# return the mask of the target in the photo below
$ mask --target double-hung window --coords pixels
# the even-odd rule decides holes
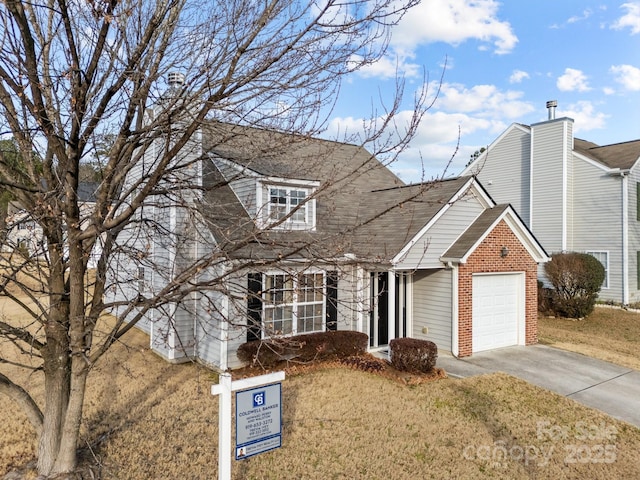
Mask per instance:
[[[269,218],[273,221],[279,221],[283,219],[285,223],[303,224],[308,222],[307,215],[307,191],[302,189],[279,187],[269,187],[269,195],[268,212]]]
[[[267,274],[264,279],[263,308],[264,336],[277,335],[293,335],[321,331],[325,329],[324,314],[325,282],[323,273],[313,273],[305,272],[296,274]]]

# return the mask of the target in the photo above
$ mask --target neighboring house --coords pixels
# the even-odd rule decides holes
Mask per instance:
[[[8,214],[5,222],[6,236],[2,244],[2,250],[7,252],[14,251],[19,251],[25,255],[39,257],[46,255],[46,245],[41,226],[36,222],[26,210],[17,202],[10,202],[8,210]],[[81,215],[92,209],[95,203],[95,193],[98,187],[98,183],[94,182],[80,182],[78,186],[78,197],[80,201],[80,205]],[[96,264],[101,252],[99,241],[94,248],[88,263],[88,268],[95,268]]]
[[[158,216],[158,199],[145,212],[166,227],[168,235],[144,235],[132,230],[130,238],[142,238],[145,263],[121,259],[106,300],[120,302],[114,313],[134,315],[136,298],[154,295],[179,275],[180,266],[214,250],[227,260],[214,272],[225,284],[150,313],[137,325],[149,334],[152,348],[167,359],[178,362],[192,357],[223,370],[238,367],[237,347],[248,340],[329,330],[355,330],[368,333],[370,351],[387,351],[390,339],[404,337],[433,340],[440,349],[462,356],[497,347],[531,344],[537,342],[537,266],[549,258],[510,204],[497,204],[473,176],[408,186],[360,146],[212,122],[203,127],[182,161],[192,166],[193,182],[205,193],[192,195],[201,215],[198,220],[185,214],[178,203],[167,202]],[[189,241],[169,242],[170,233],[197,231]]]
[[[473,162],[463,171],[463,175],[475,174],[493,198],[499,203],[510,203],[549,253],[573,251],[590,253],[604,264],[606,276],[599,295],[601,299],[626,304],[640,301],[640,170],[640,140],[602,146],[573,137],[574,120],[567,118],[555,118],[555,101],[548,102],[549,120],[531,125],[513,124],[503,133]]]

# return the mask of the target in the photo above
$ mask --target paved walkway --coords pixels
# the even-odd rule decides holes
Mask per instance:
[[[640,372],[579,354],[541,345],[535,345],[526,347],[520,346],[504,348],[486,352],[477,353],[470,357],[459,359],[440,351],[437,366],[444,369],[450,377],[466,377],[485,373],[504,372],[602,411],[613,417],[626,421],[640,428]]]

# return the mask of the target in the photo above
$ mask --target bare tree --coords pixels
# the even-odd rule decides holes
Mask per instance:
[[[0,261],[0,294],[19,305],[31,320],[22,324],[5,317],[0,322],[0,333],[3,339],[0,361],[40,372],[44,378],[44,398],[41,402],[0,372],[0,389],[24,409],[38,434],[38,471],[46,476],[74,471],[87,377],[94,363],[139,320],[192,297],[227,288],[232,277],[229,268],[203,272],[230,259],[229,249],[238,252],[263,241],[245,218],[224,219],[214,211],[202,215],[202,201],[227,187],[230,181],[211,176],[205,183],[195,181],[194,169],[203,169],[194,139],[205,129],[215,129],[215,121],[294,133],[305,138],[322,132],[344,75],[375,61],[386,51],[389,30],[417,0],[268,1],[136,0],[58,0],[26,2],[5,0],[0,7],[0,134],[12,136],[23,161],[19,165],[0,155],[0,187],[16,201],[41,233],[33,247],[25,250],[4,244]],[[173,273],[133,301],[106,303],[107,290],[124,288],[109,271],[123,267],[116,259],[135,258],[144,263],[150,239],[190,245],[213,229],[233,240],[233,248],[222,249],[218,238],[209,251],[151,265],[157,273],[169,268]],[[373,125],[361,142],[376,146],[374,153],[398,154],[411,136],[423,109],[423,96],[417,96],[414,121],[406,128],[384,135],[401,103],[395,98],[379,125]],[[168,235],[161,212],[177,204],[183,206],[192,227],[182,239]],[[306,237],[278,246],[280,259],[306,250],[310,262],[327,252],[313,251],[314,242]],[[83,198],[81,182],[83,161],[99,166],[99,183],[89,199]],[[329,179],[328,186],[345,185],[368,170],[374,157],[368,156],[345,177]],[[274,261],[266,256],[235,255],[234,270]],[[291,135],[272,135],[269,151],[291,148]],[[228,132],[217,134],[214,148],[224,149]],[[143,282],[143,269],[130,276],[130,282]],[[120,312],[115,322],[102,314],[105,310]],[[314,152],[316,163],[332,152]],[[167,85],[164,80],[172,72],[181,72]]]

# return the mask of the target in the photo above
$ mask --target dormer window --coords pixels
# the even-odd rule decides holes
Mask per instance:
[[[315,209],[316,201],[313,194],[319,182],[295,181],[280,179],[272,182],[258,181],[258,219],[262,228],[267,228],[289,230],[315,230],[316,226]]]
[[[307,223],[307,205],[305,201],[307,197],[307,192],[306,190],[277,187],[269,187],[269,210],[268,214],[270,219],[276,222],[284,218],[284,222],[300,223],[304,224]]]

